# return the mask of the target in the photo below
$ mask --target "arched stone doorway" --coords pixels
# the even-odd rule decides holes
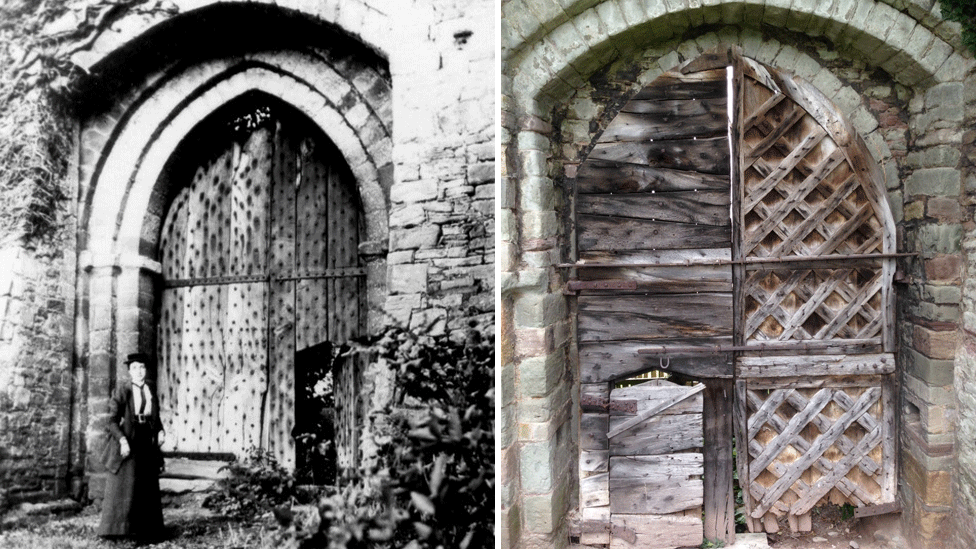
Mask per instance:
[[[184,332],[173,329],[179,292],[207,293],[206,313],[232,284],[192,285],[202,278],[269,275],[264,300],[274,297],[276,283],[284,288],[276,315],[246,328],[252,333],[287,324],[281,314],[309,302],[306,327],[292,322],[293,338],[280,333],[282,346],[274,347],[266,335],[263,358],[256,352],[257,363],[281,362],[275,378],[264,375],[271,399],[251,412],[264,414],[260,426],[255,424],[259,446],[272,450],[285,464],[294,465],[294,354],[304,345],[361,333],[381,327],[386,296],[386,255],[392,175],[392,110],[391,79],[386,58],[339,28],[267,5],[218,5],[177,17],[147,33],[141,48],[139,39],[103,59],[96,68],[117,78],[91,84],[96,92],[82,123],[79,288],[85,307],[79,310],[78,358],[91,380],[83,397],[83,422],[89,450],[101,447],[103,403],[119,376],[120,356],[139,350],[159,351],[160,374],[184,376],[164,389],[178,393],[192,385],[185,375],[193,369],[173,369],[172,356],[203,357],[203,351],[174,344]],[[207,209],[226,206],[223,232],[215,226],[207,234],[207,273],[191,271],[161,255],[181,238],[162,239],[181,223],[166,221],[167,214],[201,208],[204,203],[180,199],[177,192],[190,183],[198,166],[210,177],[220,171],[211,161],[257,145],[245,138],[201,145],[192,141],[208,131],[200,122],[218,120],[230,109],[259,97],[300,130],[288,139],[294,164],[278,163],[285,179],[297,174],[295,163],[307,153],[326,152],[329,168],[312,177],[339,182],[350,217],[333,217],[344,235],[341,258],[307,259],[327,262],[299,272],[297,262],[264,273],[236,274],[232,257],[212,253],[218,240],[233,249],[233,199],[208,203]],[[180,31],[216,20],[263,26],[262,39],[255,43],[236,33],[217,34],[227,39],[216,44],[208,36]],[[196,426],[210,426],[210,435],[172,439],[171,444],[187,444],[189,452],[201,451],[200,440],[212,439],[217,420],[226,432],[226,411],[197,408]],[[346,324],[332,318],[319,322],[334,295],[348,296]],[[186,53],[177,59],[146,46],[170,39],[173,51]],[[293,179],[291,204],[315,204],[318,197],[304,197]],[[91,493],[98,498],[101,488],[97,465],[91,460]],[[324,217],[302,212],[324,234],[330,227]],[[283,229],[275,245],[287,248],[302,239],[287,237]],[[315,252],[312,248],[291,248],[293,260]],[[223,388],[234,392],[234,375],[223,376]],[[217,394],[201,389],[198,394],[182,393],[185,400]],[[215,371],[212,364],[196,372],[201,381]],[[218,322],[197,323],[194,329],[215,330]],[[295,209],[290,232],[300,231]],[[180,165],[193,173],[180,182]],[[184,299],[183,312],[192,314],[191,300]],[[242,306],[249,300],[239,292],[236,298]],[[240,436],[234,454],[247,444]],[[254,245],[247,235],[238,246]],[[321,286],[321,291],[302,291],[303,287]],[[160,319],[171,331],[159,332]],[[223,437],[214,450],[225,451]],[[356,292],[337,287],[352,283]],[[203,236],[195,252],[203,253]],[[216,192],[204,199],[228,195]]]
[[[567,289],[575,292],[580,393],[580,534],[582,543],[668,547],[698,545],[705,539],[734,540],[733,446],[750,530],[776,532],[781,517],[796,531],[809,530],[810,510],[821,501],[867,508],[896,502],[896,392],[892,282],[894,271],[894,224],[884,196],[883,177],[860,138],[835,107],[808,83],[751,60],[734,48],[704,55],[667,72],[632,96],[616,113],[572,178],[577,260],[560,266],[570,273]],[[664,371],[680,382],[700,381],[696,391],[657,381],[635,384],[627,379],[650,370]]]

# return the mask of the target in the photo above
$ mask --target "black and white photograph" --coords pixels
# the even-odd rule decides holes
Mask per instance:
[[[498,4],[490,0],[266,0],[9,0],[0,7],[0,547],[40,549],[175,548],[491,548],[495,546],[495,216]]]

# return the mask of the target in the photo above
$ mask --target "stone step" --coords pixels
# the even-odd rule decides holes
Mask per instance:
[[[193,480],[208,480],[213,481],[230,476],[228,470],[220,470],[228,464],[228,461],[216,460],[198,460],[181,457],[167,457],[165,460],[165,470],[161,476],[163,478]]]
[[[14,507],[0,519],[0,530],[36,523],[42,522],[52,515],[64,515],[78,513],[83,507],[79,502],[69,499],[58,500],[36,503],[23,503]]]
[[[215,480],[203,479],[190,479],[168,478],[164,477],[160,479],[160,491],[165,494],[177,494],[198,493],[211,491],[215,484]]]

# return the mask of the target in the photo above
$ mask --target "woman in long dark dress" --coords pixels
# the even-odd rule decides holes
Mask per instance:
[[[164,433],[159,417],[158,399],[155,390],[146,383],[147,356],[141,353],[129,355],[127,362],[131,383],[124,383],[117,387],[109,403],[110,418],[107,428],[111,448],[106,463],[108,473],[98,535],[104,537],[133,537],[145,539],[159,538],[163,533],[163,525],[159,481],[162,459],[159,447],[163,442]],[[119,448],[117,455],[113,447]]]

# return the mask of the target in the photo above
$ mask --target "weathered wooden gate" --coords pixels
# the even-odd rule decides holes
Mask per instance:
[[[576,262],[563,266],[571,270],[567,290],[576,293],[581,398],[581,535],[586,542],[628,547],[632,542],[614,534],[624,521],[616,518],[612,465],[613,447],[614,382],[656,368],[704,381],[703,536],[728,542],[734,538],[732,461],[733,431],[739,446],[739,470],[751,529],[776,529],[776,518],[787,514],[794,529],[804,529],[810,508],[823,500],[866,506],[894,501],[894,431],[891,279],[893,275],[894,230],[883,192],[883,178],[864,145],[836,109],[807,83],[744,58],[735,49],[706,55],[658,78],[622,106],[578,169],[575,184]],[[696,545],[690,537],[655,541],[654,547]],[[649,423],[640,429],[651,437],[664,435]],[[687,494],[697,481],[690,477],[681,481]]]
[[[740,57],[739,102],[739,178],[735,213],[740,230],[737,304],[742,315],[736,331],[737,342],[747,350],[737,361],[739,439],[749,446],[740,453],[740,477],[752,530],[777,531],[777,517],[787,516],[793,530],[810,530],[810,509],[822,500],[860,507],[893,503],[896,495],[895,368],[892,280],[894,272],[895,232],[884,192],[884,178],[863,141],[838,111],[813,85]],[[769,353],[755,353],[753,349],[770,348]]]
[[[281,107],[257,112],[250,120],[262,120],[249,130],[211,130],[198,168],[173,201],[163,223],[160,253],[163,267],[163,290],[159,324],[158,373],[163,418],[169,432],[166,451],[241,454],[253,445],[272,451],[283,465],[294,467],[295,443],[291,433],[295,422],[295,353],[324,341],[343,341],[362,332],[364,324],[364,270],[359,261],[360,208],[353,179],[335,147],[311,124]]]

